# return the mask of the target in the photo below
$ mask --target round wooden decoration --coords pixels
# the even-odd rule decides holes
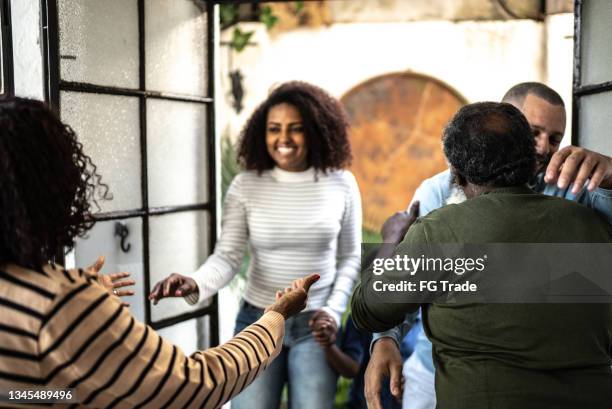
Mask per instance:
[[[416,189],[423,180],[447,168],[441,145],[442,130],[455,112],[467,102],[460,94],[440,81],[427,76],[411,73],[393,73],[373,78],[354,87],[341,98],[349,117],[353,161],[351,169],[358,181],[363,201],[364,215],[364,228],[377,233],[384,221],[395,212],[406,209]]]

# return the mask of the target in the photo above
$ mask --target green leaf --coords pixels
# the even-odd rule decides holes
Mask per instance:
[[[240,52],[245,48],[254,32],[252,31],[243,32],[240,28],[236,27],[233,32],[233,34],[230,46],[238,52]]]
[[[278,22],[278,17],[272,13],[272,10],[270,6],[265,6],[262,10],[260,16],[260,21],[265,25],[268,30],[272,29],[274,25]]]
[[[303,10],[304,6],[304,1],[302,0],[300,0],[295,2],[295,13],[298,14]]]
[[[220,7],[220,22],[222,26],[230,25],[234,23],[237,19],[238,15],[238,6],[230,4],[221,4]]]

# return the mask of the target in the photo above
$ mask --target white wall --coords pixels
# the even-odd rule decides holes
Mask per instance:
[[[25,97],[43,100],[44,96],[42,45],[40,17],[40,1],[35,1],[11,1],[12,42],[14,66],[13,67],[14,77],[15,95]]]
[[[252,39],[258,45],[248,47],[241,53],[232,53],[231,67],[227,66],[228,57],[227,46],[222,49],[222,85],[229,91],[228,68],[240,68],[245,77],[244,86],[247,91],[244,101],[245,109],[237,116],[229,104],[221,107],[219,121],[229,124],[233,137],[237,134],[257,103],[263,100],[272,85],[288,80],[299,79],[319,85],[338,97],[360,83],[374,76],[401,71],[412,71],[433,76],[454,88],[470,101],[499,100],[510,86],[522,81],[542,81],[546,79],[545,29],[543,24],[529,20],[487,22],[460,22],[436,21],[382,24],[376,23],[336,24],[326,28],[293,30],[271,37],[262,25],[257,23],[243,24],[241,29],[257,31]],[[232,30],[225,30],[223,39],[228,40]]]
[[[545,80],[547,84],[559,93],[563,99],[565,103],[567,114],[567,123],[565,135],[561,145],[563,146],[571,144],[572,108],[572,86],[574,59],[573,51],[574,43],[574,16],[570,13],[566,13],[549,16],[546,21],[547,43],[546,76]]]

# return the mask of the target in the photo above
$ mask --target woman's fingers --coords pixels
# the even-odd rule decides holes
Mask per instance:
[[[311,325],[314,331],[327,330],[331,330],[335,325],[333,324],[336,324],[330,320],[332,319],[328,319],[327,318],[323,319],[315,320]]]
[[[167,278],[165,280],[163,284],[163,289],[162,293],[164,297],[166,297],[171,296],[174,291],[175,288],[179,286],[183,283],[182,277],[177,274],[173,273]]]
[[[155,306],[162,297],[162,291],[163,281],[159,281],[153,288],[149,295],[148,299],[152,301]]]
[[[321,310],[318,310],[313,313],[309,321],[309,325],[312,327],[318,320],[324,317],[325,312]]]
[[[162,281],[155,284],[149,295],[149,299],[158,298],[160,294],[161,286]]]
[[[130,279],[130,280],[121,281],[113,282],[113,287],[116,288],[131,286],[136,285],[135,280]]]
[[[109,275],[112,281],[114,281],[129,277],[132,274],[128,272],[117,272],[119,273],[114,273]]]
[[[307,293],[312,285],[320,279],[320,275],[316,273],[312,273],[305,278],[299,281],[303,281],[300,284],[304,289]]]
[[[103,256],[99,256],[95,262],[93,264],[86,268],[87,271],[94,274],[98,274],[100,270],[101,270],[103,266],[105,261],[105,257]]]

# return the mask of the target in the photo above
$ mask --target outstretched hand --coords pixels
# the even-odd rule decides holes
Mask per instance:
[[[198,286],[193,278],[174,273],[159,282],[153,287],[148,297],[150,301],[152,299],[154,305],[157,304],[160,299],[168,297],[184,297],[198,290]]]
[[[104,256],[99,256],[97,260],[90,266],[86,270],[88,274],[97,276],[99,282],[107,291],[115,296],[120,297],[132,296],[136,293],[133,289],[118,289],[120,288],[134,286],[136,282],[132,279],[127,279],[132,274],[128,272],[122,272],[107,274],[100,273],[105,261]],[[122,301],[122,305],[129,306],[129,302]]]
[[[286,319],[302,311],[306,306],[308,296],[308,292],[311,286],[320,278],[319,274],[313,274],[301,279],[294,280],[291,287],[287,287],[284,291],[276,291],[276,302],[265,309],[265,312],[274,311],[280,313]]]

